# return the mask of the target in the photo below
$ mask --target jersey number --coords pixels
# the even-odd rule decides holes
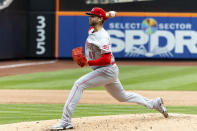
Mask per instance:
[[[95,52],[90,52],[89,50],[89,56],[91,59],[95,59]]]

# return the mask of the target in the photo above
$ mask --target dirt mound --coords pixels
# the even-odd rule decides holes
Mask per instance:
[[[178,131],[196,131],[197,129],[197,115],[174,114],[170,114],[170,117],[166,119],[160,114],[136,114],[132,115],[125,115],[105,116],[89,117],[75,118],[71,121],[73,121],[74,129],[71,131]],[[26,122],[12,124],[0,125],[0,130],[3,131],[48,131],[51,126],[58,122],[58,120],[48,120],[44,121]]]

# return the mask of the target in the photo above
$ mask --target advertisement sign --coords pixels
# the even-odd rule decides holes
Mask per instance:
[[[81,46],[85,46],[85,42],[88,35],[89,24],[88,20],[88,16],[59,16],[59,27],[57,33],[58,31],[58,57],[61,58],[71,58],[72,56],[72,49]]]
[[[185,17],[169,16],[171,17],[163,16],[121,16],[111,19],[107,20],[104,24],[104,28],[107,30],[111,37],[113,53],[116,58],[152,58],[183,59],[187,59],[197,58],[197,17]],[[89,28],[88,16],[67,16],[63,15],[59,17],[59,57],[71,57],[71,52],[72,48],[84,45],[86,39],[88,35],[87,32]]]
[[[150,58],[197,58],[197,45],[196,47],[197,41],[197,18],[167,17],[124,17],[122,18],[116,18],[106,23],[105,27],[108,31],[111,37],[111,39],[114,55],[118,57],[127,57]]]

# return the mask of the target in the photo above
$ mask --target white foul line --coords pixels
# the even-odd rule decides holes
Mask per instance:
[[[8,65],[0,66],[0,69],[6,69],[10,68],[23,67],[28,66],[37,65],[50,64],[55,63],[55,61],[48,61],[46,62],[36,62],[30,63],[18,64]]]

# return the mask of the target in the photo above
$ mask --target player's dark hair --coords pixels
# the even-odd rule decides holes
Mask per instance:
[[[104,24],[104,20],[102,20],[102,24]]]

